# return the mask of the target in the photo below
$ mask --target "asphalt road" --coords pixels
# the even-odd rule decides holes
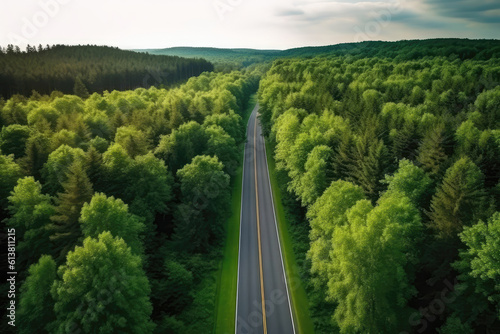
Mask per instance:
[[[247,141],[245,149],[240,227],[240,238],[236,316],[236,334],[284,334],[295,333],[286,281],[284,274],[283,264],[271,192],[264,142],[260,125],[256,119],[258,108],[258,104],[251,114],[247,129]]]

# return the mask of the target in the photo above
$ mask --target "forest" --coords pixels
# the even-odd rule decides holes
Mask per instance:
[[[276,163],[277,188],[286,220],[307,302],[293,308],[309,312],[316,333],[430,333],[451,334],[500,333],[500,42],[492,40],[439,39],[414,41],[353,43],[283,50],[184,48],[169,50],[191,59],[92,46],[28,46],[26,53],[11,45],[0,49],[0,219],[3,234],[16,233],[16,331],[4,320],[0,325],[1,333],[216,333],[217,299],[221,288],[218,277],[226,239],[225,227],[232,213],[232,191],[240,181],[251,96],[258,96],[260,120],[268,149],[267,159]],[[1,307],[7,309],[9,284],[0,285]],[[0,269],[8,273],[7,262]]]
[[[15,231],[17,246],[18,291],[16,333],[201,333],[214,326],[216,283],[215,273],[221,254],[224,224],[229,213],[230,187],[235,170],[240,163],[240,152],[245,128],[242,119],[250,95],[257,91],[260,72],[242,72],[222,73],[205,72],[172,89],[140,88],[134,90],[94,93],[86,98],[61,93],[33,94],[29,98],[18,95],[0,103],[0,201],[2,229]],[[7,284],[2,284],[2,308],[6,308]],[[13,328],[3,321],[1,331],[8,334]]]
[[[454,45],[437,41],[415,42],[368,42],[342,54],[342,48],[328,56],[277,59],[260,82],[259,95],[261,119],[267,138],[274,152],[287,218],[291,222],[295,253],[299,259],[301,279],[305,282],[315,329],[317,333],[500,333],[500,215],[498,211],[500,206],[500,72],[499,43],[492,41],[462,41]],[[419,43],[435,51],[429,52],[419,48]]]
[[[141,87],[146,88],[163,85],[168,86],[184,81],[203,72],[213,70],[213,64],[203,59],[188,59],[175,56],[156,56],[109,47],[99,46],[66,46],[62,45],[46,46],[39,45],[38,47],[28,45],[24,52],[17,46],[9,45],[5,48],[0,48],[0,97],[9,98],[15,94],[30,96],[34,90],[40,94],[50,94],[54,91],[60,91],[66,94],[74,94],[84,98],[88,97],[90,93],[117,90],[127,90]]]

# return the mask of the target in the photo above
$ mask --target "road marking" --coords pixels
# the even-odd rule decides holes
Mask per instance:
[[[260,271],[261,300],[263,324],[263,328],[264,334],[267,334],[266,316],[265,309],[265,297],[264,292],[263,271],[262,260],[261,239],[260,228],[259,207],[258,186],[257,171],[257,167],[256,163],[257,159],[256,150],[256,141],[257,135],[256,137],[257,121],[257,115],[255,116],[254,131],[254,160],[255,182],[256,204],[257,230],[258,236],[259,265]]]

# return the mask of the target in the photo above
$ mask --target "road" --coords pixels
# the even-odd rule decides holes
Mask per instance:
[[[295,333],[290,301],[283,265],[281,249],[277,228],[269,178],[264,141],[260,125],[257,119],[258,103],[250,116],[247,128],[247,141],[245,148],[240,225],[240,233],[236,314],[236,323],[235,330],[236,334],[284,334]]]

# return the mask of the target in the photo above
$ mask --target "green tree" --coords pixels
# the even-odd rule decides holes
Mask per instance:
[[[230,196],[229,181],[229,177],[223,170],[223,165],[216,157],[202,156],[196,156],[191,163],[186,165],[176,173],[180,183],[181,199],[181,203],[178,208],[179,212],[177,216],[177,233],[188,249],[197,250],[204,249],[215,241],[220,240],[224,220],[227,215],[227,205]]]
[[[407,197],[418,207],[425,207],[423,204],[429,199],[432,191],[433,182],[427,174],[420,168],[414,165],[411,161],[405,159],[399,160],[399,168],[392,176],[386,175],[384,182],[388,184],[387,194],[396,191],[401,192]]]
[[[80,76],[78,76],[75,80],[74,88],[73,89],[73,93],[83,99],[85,99],[89,97],[89,93],[87,89]]]
[[[137,156],[134,160],[128,172],[128,180],[123,199],[130,203],[130,211],[136,214],[148,218],[148,221],[152,221],[157,213],[167,213],[168,209],[168,205],[172,197],[173,178],[162,160],[155,157],[152,153],[141,156]]]
[[[298,191],[303,205],[309,205],[314,203],[327,187],[332,177],[331,173],[329,169],[330,165],[330,160],[332,155],[332,151],[327,145],[318,145],[309,154],[305,166],[305,171],[300,180],[301,185]]]
[[[8,155],[13,154],[16,159],[24,156],[26,149],[26,143],[31,134],[31,130],[28,126],[16,124],[3,127],[0,133],[0,149],[4,154]]]
[[[72,148],[66,145],[62,145],[50,154],[47,161],[43,166],[42,175],[45,181],[44,186],[44,190],[45,190],[52,195],[54,195],[63,190],[63,184],[67,181],[67,177],[70,166],[76,162],[81,164],[85,163],[85,152],[79,148]]]
[[[476,305],[484,305],[490,303],[495,311],[497,320],[500,319],[500,245],[498,241],[500,238],[500,212],[496,212],[486,223],[480,221],[476,224],[470,227],[465,227],[460,237],[465,246],[460,252],[460,259],[453,264],[453,267],[459,271],[461,284],[472,289],[474,294],[482,297],[481,300],[476,300]],[[475,317],[479,316],[476,313]]]
[[[443,169],[444,164],[448,157],[445,152],[446,138],[444,132],[444,125],[437,125],[427,132],[418,150],[419,154],[417,160],[422,166],[423,170],[436,179],[439,176]]]
[[[56,278],[56,264],[52,257],[47,255],[42,255],[37,263],[29,266],[29,274],[22,286],[20,290],[20,297],[18,315],[19,319],[18,324],[19,333],[23,334],[40,333],[51,333],[50,329],[51,323],[55,320],[54,305],[55,302],[50,292]]]
[[[115,143],[119,144],[128,152],[129,156],[133,158],[138,155],[142,155],[146,154],[149,150],[150,142],[144,132],[141,131],[132,126],[123,126],[118,128],[115,136]]]
[[[357,201],[365,198],[361,188],[349,182],[340,180],[333,182],[310,208],[307,214],[311,224],[310,237],[311,244],[308,252],[308,256],[311,260],[311,272],[319,278],[318,282],[320,285],[328,280],[328,272],[331,261],[330,255],[333,248],[332,240],[332,236],[336,228],[346,223],[347,219],[346,213],[348,209],[355,205]]]
[[[108,232],[104,232],[95,239],[89,237],[84,240],[82,247],[77,247],[68,254],[66,264],[60,267],[58,272],[59,278],[54,284],[52,291],[55,300],[56,324],[53,333],[64,333],[78,331],[85,333],[152,333],[154,325],[150,319],[152,308],[149,299],[150,289],[148,280],[142,268],[141,258],[133,254],[123,239],[113,236]]]
[[[51,233],[47,228],[50,224],[50,217],[54,215],[55,210],[52,204],[52,198],[48,195],[41,194],[41,184],[32,177],[26,177],[18,180],[17,184],[8,199],[9,203],[8,208],[10,215],[6,223],[8,227],[16,228],[16,234],[20,236],[17,246],[18,257],[17,260],[19,267],[27,268],[37,259],[40,254],[52,254],[52,245],[49,238]]]
[[[141,255],[143,251],[143,248],[141,235],[145,228],[142,217],[137,216],[129,213],[128,209],[128,205],[121,200],[113,197],[106,197],[106,195],[101,193],[96,193],[92,198],[90,202],[83,205],[80,218],[81,227],[84,237],[96,238],[101,232],[109,231],[113,236],[122,238],[131,249],[134,254]]]
[[[18,179],[22,176],[21,169],[18,164],[14,161],[13,156],[8,156],[0,154],[0,215],[2,210],[7,207],[7,198],[12,190],[16,184]]]
[[[196,156],[202,154],[206,149],[208,138],[205,130],[201,125],[193,121],[181,125],[178,129],[173,131],[170,135],[162,136],[159,144],[155,151],[155,155],[165,161],[167,165],[174,173],[192,160]]]
[[[478,167],[468,158],[462,158],[447,170],[442,182],[433,198],[432,197],[430,217],[432,221],[431,225],[437,232],[440,237],[449,238],[455,238],[462,230],[464,226],[470,226],[485,214],[486,204],[486,194],[484,188],[484,176]]]
[[[416,241],[420,236],[422,229],[419,213],[410,200],[401,193],[394,192],[380,201],[378,206],[372,209],[371,204],[365,200],[358,201],[347,213],[348,223],[336,228],[332,237],[332,243],[336,246],[331,249],[331,260],[328,273],[328,297],[339,303],[333,316],[343,334],[356,332],[371,333],[394,332],[404,312],[408,299],[416,294],[416,289],[411,285],[412,273],[409,269],[416,261]]]
[[[72,164],[69,169],[67,175],[67,179],[63,184],[64,192],[58,194],[56,210],[55,215],[51,217],[52,223],[49,227],[51,231],[51,239],[54,243],[58,255],[57,262],[62,263],[65,258],[67,253],[75,246],[82,235],[79,220],[81,210],[84,204],[91,200],[93,191],[91,184],[82,165],[78,162]]]

